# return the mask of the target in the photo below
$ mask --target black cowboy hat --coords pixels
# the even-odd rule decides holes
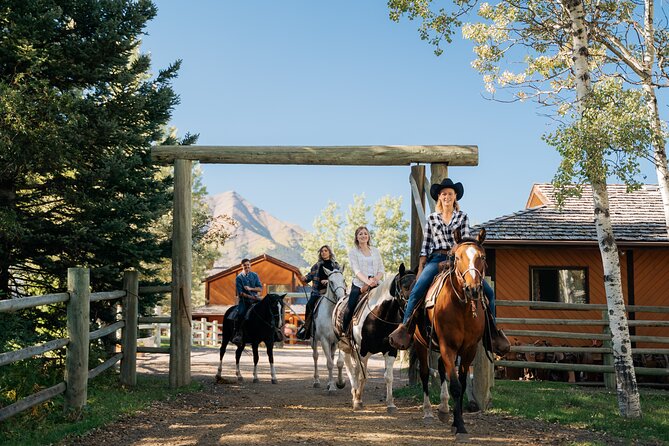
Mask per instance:
[[[437,184],[433,184],[430,189],[430,194],[432,198],[436,201],[438,200],[438,196],[441,190],[445,188],[450,188],[454,190],[456,194],[456,201],[460,201],[464,194],[464,187],[461,182],[455,183],[449,178],[446,178],[442,180],[442,182]]]

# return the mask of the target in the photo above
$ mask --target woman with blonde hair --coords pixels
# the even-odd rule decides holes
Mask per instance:
[[[364,292],[379,285],[385,273],[383,262],[378,249],[370,245],[371,239],[369,230],[365,226],[361,226],[356,229],[354,237],[354,246],[349,252],[349,260],[353,275],[353,280],[348,302],[347,310],[343,322],[343,333],[347,333],[360,295]]]
[[[464,187],[461,182],[455,183],[449,178],[444,178],[441,183],[433,184],[430,189],[430,194],[436,203],[435,212],[429,215],[426,224],[420,256],[416,282],[410,294],[404,314],[403,322],[389,337],[390,344],[394,347],[400,349],[407,349],[411,341],[413,329],[412,321],[414,316],[439,270],[439,263],[448,260],[451,255],[451,250],[455,244],[455,232],[459,230],[463,238],[469,236],[469,220],[467,214],[461,210],[458,202],[464,196]],[[502,355],[509,351],[510,344],[503,332],[497,329],[494,323],[495,310],[494,306],[495,300],[494,292],[487,282],[483,281],[484,293],[489,301],[488,311],[490,311],[492,324],[491,330],[492,342],[495,353]]]

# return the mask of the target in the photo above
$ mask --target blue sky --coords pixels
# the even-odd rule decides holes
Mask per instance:
[[[398,24],[390,21],[385,1],[253,0],[240,1],[216,0],[177,1],[157,0],[158,16],[147,27],[142,49],[152,55],[154,71],[178,59],[184,60],[179,77],[173,84],[182,101],[174,111],[172,123],[180,132],[199,133],[201,145],[347,145],[402,144],[473,144],[479,146],[479,165],[475,167],[450,167],[448,176],[465,184],[465,194],[461,204],[475,224],[524,208],[532,183],[551,181],[560,157],[540,139],[552,123],[534,103],[505,104],[484,99],[482,78],[471,68],[472,44],[457,37],[441,57],[435,57],[432,47],[418,38],[417,23],[404,20]],[[204,165],[204,183],[211,195],[233,189],[255,205],[281,219],[298,224],[308,230],[328,201],[337,202],[344,210],[352,203],[354,194],[364,194],[369,205],[384,195],[403,196],[404,210],[409,215],[409,167],[270,166],[266,165]],[[648,182],[657,183],[653,168],[647,165]]]

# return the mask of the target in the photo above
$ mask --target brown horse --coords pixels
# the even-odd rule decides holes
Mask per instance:
[[[438,348],[441,360],[438,365],[441,382],[441,401],[438,411],[439,418],[443,423],[448,421],[448,383],[454,402],[454,416],[453,425],[458,437],[466,435],[462,412],[468,370],[476,354],[478,344],[484,334],[486,315],[484,306],[483,281],[486,266],[485,252],[481,245],[486,237],[483,228],[475,238],[462,239],[459,231],[455,232],[454,263],[446,275],[433,307],[420,316],[414,334],[415,346],[420,365],[420,373],[424,394],[424,421],[431,421],[433,417],[428,391],[429,379],[429,350]],[[460,357],[459,368],[455,362]],[[435,284],[441,281],[435,279]],[[429,290],[428,295],[433,291]]]

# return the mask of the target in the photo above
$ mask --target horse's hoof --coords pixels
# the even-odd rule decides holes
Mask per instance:
[[[448,423],[449,419],[449,413],[447,412],[438,411],[438,416],[439,420],[443,423]]]
[[[345,381],[341,382],[337,382],[336,384],[336,387],[339,389],[344,389],[346,385]]]
[[[432,416],[424,416],[423,419],[423,424],[426,425],[430,425],[433,423],[434,419],[434,417]]]
[[[470,436],[469,434],[465,432],[466,433],[456,433],[455,438],[455,442],[458,443],[469,443],[470,441]]]
[[[353,404],[353,410],[361,410],[363,409],[363,405],[362,402],[357,402]]]
[[[474,412],[478,412],[481,410],[478,404],[474,401],[469,401],[465,409],[466,410],[471,413]]]
[[[276,379],[272,379],[271,382],[273,384],[278,384],[278,380]]]
[[[244,381],[243,377],[239,376],[237,378],[237,382],[239,383],[243,383]]]
[[[259,379],[258,378],[254,378],[252,382],[255,383],[259,383]]]
[[[387,413],[393,415],[397,413],[397,407],[395,406],[388,406],[387,409]]]
[[[327,392],[329,397],[330,396],[331,396],[335,394],[335,390],[330,388],[328,388]]]
[[[321,386],[319,382],[314,382],[313,384],[313,388],[320,388]]]

